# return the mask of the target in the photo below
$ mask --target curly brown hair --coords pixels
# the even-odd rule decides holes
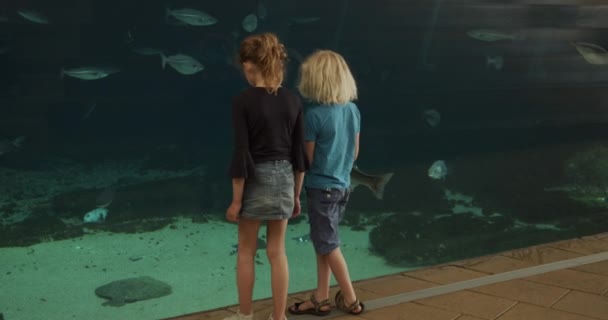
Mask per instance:
[[[270,92],[275,94],[283,81],[285,65],[287,60],[287,54],[284,45],[280,42],[275,34],[271,33],[261,33],[263,34],[251,35],[245,38],[241,43],[239,53],[239,63],[249,62],[255,65],[260,71],[262,76],[270,87]]]

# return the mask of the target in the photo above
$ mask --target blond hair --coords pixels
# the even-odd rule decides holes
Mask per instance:
[[[260,71],[262,76],[271,88],[270,92],[275,94],[283,81],[284,75],[285,62],[287,58],[285,47],[278,39],[276,35],[272,33],[261,33],[263,34],[251,35],[245,38],[241,43],[239,51],[239,63],[249,62],[253,63]]]
[[[356,83],[346,62],[340,54],[329,50],[319,50],[314,53],[305,59],[300,68],[300,78],[298,88],[303,97],[320,104],[343,104],[357,99],[357,88]]]

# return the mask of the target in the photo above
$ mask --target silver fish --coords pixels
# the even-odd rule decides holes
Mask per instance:
[[[378,175],[370,175],[363,172],[355,165],[352,170],[350,176],[351,180],[350,189],[351,193],[358,185],[363,185],[370,189],[378,200],[382,200],[385,188],[385,187],[395,173],[386,173]]]
[[[524,36],[520,33],[514,33],[496,30],[488,29],[475,29],[467,32],[467,35],[472,38],[483,41],[490,42],[498,41],[503,40],[523,40]]]
[[[187,75],[191,75],[199,72],[204,70],[204,66],[200,62],[193,58],[187,55],[179,54],[173,55],[168,57],[161,53],[162,64],[162,68],[165,69],[167,63],[173,67],[177,71],[182,74]]]
[[[248,32],[252,32],[256,30],[257,28],[258,23],[258,19],[256,15],[254,14],[249,14],[243,19],[241,24],[244,30]]]
[[[428,172],[428,176],[433,179],[438,180],[444,180],[448,173],[448,170],[446,165],[444,161],[443,160],[439,160],[437,161],[436,161],[429,167]]]
[[[104,67],[79,67],[81,68],[62,69],[60,76],[63,79],[65,75],[76,78],[84,80],[95,80],[105,78],[111,74],[119,72],[120,70],[116,68]]]
[[[49,24],[49,21],[47,17],[43,14],[37,11],[29,10],[18,10],[17,13],[24,18],[32,22],[40,24]]]
[[[574,42],[570,44],[572,44],[586,61],[590,64],[599,65],[604,65],[608,64],[608,54],[607,50],[600,46],[591,43],[579,42]]]
[[[216,18],[204,12],[194,9],[187,8],[170,10],[172,9],[166,8],[166,17],[167,19],[171,16],[180,21],[188,25],[197,26],[208,26],[216,24],[218,21]]]

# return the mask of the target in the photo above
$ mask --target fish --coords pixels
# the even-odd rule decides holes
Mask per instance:
[[[428,176],[433,179],[438,180],[444,180],[448,173],[448,170],[444,160],[437,160],[429,167],[428,172]]]
[[[488,29],[475,29],[467,32],[467,35],[472,38],[483,41],[490,42],[498,41],[503,40],[523,40],[524,36],[520,33],[513,33],[496,30]]]
[[[165,69],[167,63],[173,67],[177,71],[182,74],[187,75],[191,75],[199,72],[204,70],[204,66],[200,62],[193,58],[187,55],[182,54],[178,54],[166,57],[164,54],[161,54],[162,62],[162,68]]]
[[[243,19],[241,24],[244,30],[248,32],[252,32],[256,30],[257,29],[258,19],[256,15],[254,14],[249,14]]]
[[[441,120],[441,115],[437,110],[433,109],[427,109],[423,111],[423,116],[425,120],[425,121],[429,126],[434,127],[438,126]]]
[[[491,66],[495,68],[497,70],[501,70],[503,66],[504,62],[504,58],[501,56],[486,56],[486,67]]]
[[[373,193],[376,199],[381,200],[383,199],[384,191],[387,184],[391,179],[395,173],[386,173],[378,175],[370,175],[365,173],[358,168],[358,166],[353,166],[350,175],[351,181],[349,189],[352,193],[358,185],[363,185],[370,189]]]
[[[24,136],[20,136],[13,139],[0,139],[0,156],[8,153],[18,148],[22,147],[23,143],[24,142],[26,137]]]
[[[139,48],[133,48],[132,51],[138,54],[148,56],[156,55],[160,55],[164,53],[163,50],[157,49],[155,48],[141,47]]]
[[[166,17],[167,21],[170,16],[188,25],[195,26],[208,26],[216,24],[219,20],[207,13],[194,9],[189,8],[177,9],[173,9],[166,8]]]
[[[24,18],[32,22],[40,24],[49,24],[49,21],[47,17],[43,14],[37,11],[29,10],[18,10],[17,13]]]
[[[595,44],[583,42],[571,42],[571,46],[572,44],[581,55],[589,64],[600,65],[604,65],[608,64],[608,54],[607,50],[600,46]]]
[[[63,79],[65,75],[84,80],[95,80],[104,78],[112,74],[121,71],[117,68],[109,67],[78,67],[80,68],[61,69],[60,79]]]
[[[83,220],[86,223],[99,223],[104,222],[106,218],[108,213],[108,209],[104,208],[97,208],[88,212],[84,215]]]

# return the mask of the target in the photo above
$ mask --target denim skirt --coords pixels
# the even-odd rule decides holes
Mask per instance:
[[[246,218],[260,220],[280,220],[290,218],[293,212],[294,206],[294,175],[292,165],[288,160],[278,160],[255,164],[255,175],[245,181],[241,216]]]

